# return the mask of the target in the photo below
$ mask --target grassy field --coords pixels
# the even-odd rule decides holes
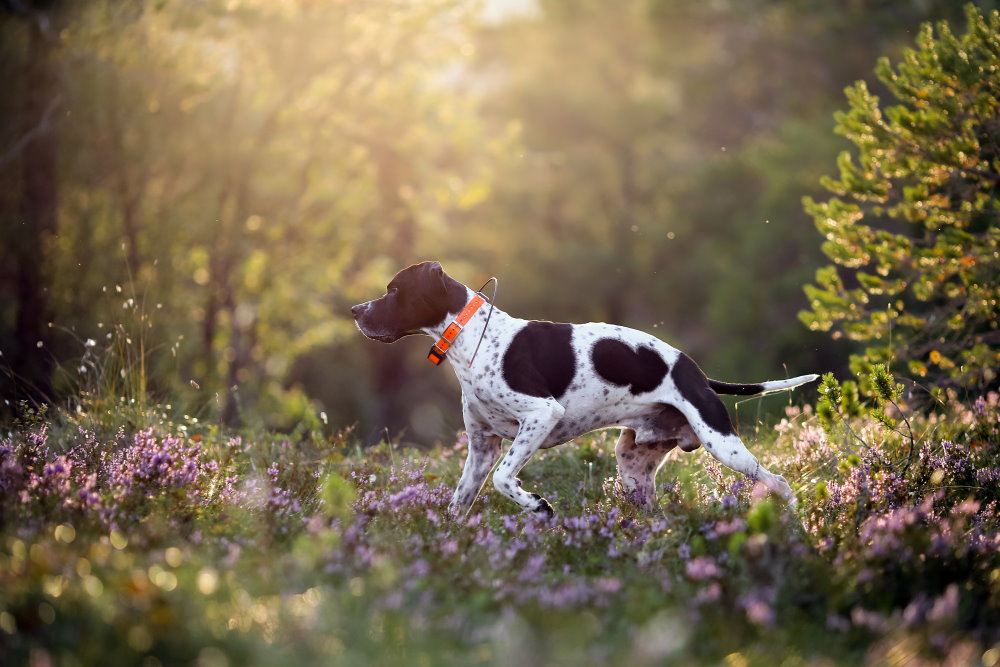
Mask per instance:
[[[912,414],[891,429],[864,415],[823,428],[811,409],[789,408],[785,420],[744,436],[765,464],[791,481],[801,500],[796,514],[742,478],[718,468],[704,452],[672,453],[659,475],[659,508],[640,513],[616,486],[612,431],[590,436],[537,456],[522,474],[525,486],[546,496],[558,512],[551,521],[521,514],[487,484],[469,517],[452,521],[445,509],[464,460],[464,441],[423,453],[385,444],[362,451],[348,432],[332,438],[222,432],[215,426],[173,414],[167,406],[139,411],[124,404],[50,413],[26,408],[0,435],[0,664],[202,665],[371,664],[383,665],[690,664],[1000,664],[1000,451],[996,395],[965,403],[953,400],[934,414]]]

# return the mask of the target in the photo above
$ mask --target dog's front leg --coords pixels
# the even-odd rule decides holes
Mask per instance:
[[[553,399],[539,399],[537,405],[521,419],[518,433],[493,476],[494,486],[502,493],[516,502],[523,508],[539,512],[552,516],[553,510],[547,501],[536,493],[529,493],[522,490],[517,475],[530,458],[539,448],[562,417],[566,409]]]
[[[449,508],[453,516],[459,517],[467,513],[483,485],[490,471],[500,456],[501,448],[501,437],[489,433],[481,426],[473,424],[467,417],[466,424],[469,445],[468,454],[461,478],[450,503]]]

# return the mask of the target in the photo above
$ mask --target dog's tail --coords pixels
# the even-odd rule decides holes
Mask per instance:
[[[820,376],[816,374],[808,374],[784,380],[776,380],[753,384],[727,383],[708,379],[709,387],[718,394],[735,395],[762,395],[790,389],[815,380]]]

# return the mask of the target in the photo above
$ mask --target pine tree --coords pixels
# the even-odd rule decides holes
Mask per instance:
[[[938,388],[959,387],[981,390],[996,386],[1000,355],[998,316],[1000,261],[1000,15],[996,10],[984,15],[971,3],[965,9],[969,29],[957,37],[945,22],[923,25],[913,49],[907,49],[895,69],[886,57],[879,60],[874,73],[899,103],[885,107],[861,80],[846,90],[850,109],[836,114],[836,131],[854,143],[857,155],[845,150],[838,158],[840,179],[826,178],[822,184],[836,196],[823,203],[806,198],[804,205],[824,237],[823,252],[835,263],[817,270],[816,284],[804,287],[812,308],[799,316],[813,330],[834,330],[833,336],[867,342],[865,353],[851,358],[855,372],[868,363],[905,363],[918,380]]]

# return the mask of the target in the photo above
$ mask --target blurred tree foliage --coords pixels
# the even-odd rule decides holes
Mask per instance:
[[[813,329],[829,330],[869,344],[863,355],[854,355],[851,366],[890,361],[906,362],[910,371],[938,387],[965,387],[980,391],[996,385],[1000,353],[1000,330],[997,322],[1000,274],[1000,207],[1000,11],[983,14],[971,3],[966,9],[968,29],[957,36],[946,22],[922,26],[914,49],[906,49],[895,68],[887,57],[880,59],[874,72],[899,104],[886,107],[862,80],[846,90],[851,109],[837,114],[837,131],[855,143],[858,157],[845,150],[839,157],[840,179],[826,178],[823,185],[837,195],[824,203],[806,199],[806,207],[824,238],[823,251],[835,264],[818,270],[815,285],[806,286],[812,309],[802,313],[802,320]]]
[[[525,150],[511,159],[495,184],[496,195],[483,208],[486,219],[502,221],[492,240],[509,248],[504,296],[516,311],[545,319],[607,319],[654,331],[692,353],[711,375],[734,378],[771,377],[787,363],[790,368],[837,369],[847,346],[803,330],[795,315],[804,305],[801,289],[822,259],[800,206],[803,194],[817,192],[827,164],[846,145],[830,132],[830,118],[847,84],[867,75],[878,54],[898,52],[923,19],[961,16],[955,2],[863,3],[662,0],[615,3],[540,1],[538,14],[483,30],[480,65],[498,81],[485,111],[500,119],[516,118]],[[480,261],[497,267],[495,254],[484,254]]]
[[[844,86],[868,73],[877,54],[896,54],[922,20],[956,18],[953,1],[831,3],[819,0],[573,0],[539,0],[522,13],[505,16],[459,0],[211,0],[195,3],[130,0],[67,0],[60,2],[0,2],[0,78],[13,93],[0,98],[0,392],[9,401],[30,392],[58,401],[94,384],[80,357],[93,354],[87,339],[123,350],[124,363],[104,375],[105,394],[148,393],[224,419],[286,428],[326,411],[331,427],[360,421],[364,434],[405,431],[429,442],[460,426],[452,377],[421,366],[426,341],[405,341],[388,348],[361,339],[349,318],[349,305],[377,296],[396,269],[418,260],[438,257],[455,276],[472,284],[496,273],[501,279],[500,306],[518,315],[563,320],[609,319],[652,331],[692,352],[713,376],[747,381],[791,370],[829,370],[840,362],[827,336],[804,330],[793,315],[804,306],[800,289],[821,261],[799,203],[843,145],[828,130]]]
[[[281,414],[281,407],[256,402],[279,397],[306,405],[281,387],[294,360],[318,344],[353,334],[346,307],[380,290],[391,270],[412,257],[420,227],[437,225],[448,210],[469,206],[484,195],[489,147],[449,71],[468,58],[468,13],[456,1],[339,3],[246,1],[196,3],[88,2],[61,31],[48,35],[59,60],[62,93],[59,136],[59,226],[45,227],[46,239],[17,246],[14,255],[46,270],[46,294],[55,326],[72,331],[37,351],[32,342],[2,340],[6,358],[42,357],[48,352],[63,360],[81,352],[77,343],[123,324],[129,331],[149,329],[149,345],[176,353],[154,355],[165,366],[150,370],[151,388],[167,395],[187,386],[190,400],[208,402],[230,424],[244,411]],[[4,33],[17,38],[49,18],[42,10],[4,22]],[[4,209],[4,247],[13,249],[20,234],[18,210],[13,206]],[[9,62],[33,57],[24,47]],[[34,153],[22,150],[14,159],[28,161]]]

